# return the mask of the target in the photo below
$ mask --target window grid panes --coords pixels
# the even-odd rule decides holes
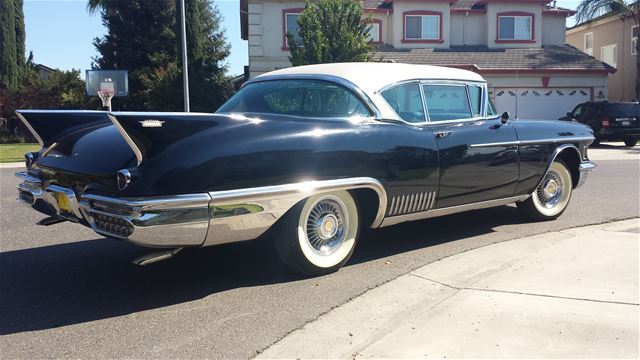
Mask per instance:
[[[499,40],[532,40],[532,16],[499,16]]]
[[[472,117],[472,114],[467,93],[467,87],[463,85],[423,85],[423,89],[430,122],[452,120],[467,119]]]
[[[301,39],[299,33],[298,27],[297,20],[300,15],[299,13],[285,13],[286,24],[285,35],[286,36],[287,32],[292,34],[297,45],[301,45]],[[285,37],[285,43],[287,47],[289,46],[287,37]]]
[[[637,54],[637,47],[638,39],[640,31],[640,27],[636,25],[632,27],[632,33],[631,50],[631,54],[633,55]]]
[[[370,42],[378,43],[380,40],[379,33],[380,35],[380,23],[370,23],[368,29],[368,37]]]
[[[431,40],[440,40],[440,15],[405,15],[405,39]]]
[[[587,53],[589,55],[593,55],[593,33],[586,33],[584,39],[584,43],[585,53]]]

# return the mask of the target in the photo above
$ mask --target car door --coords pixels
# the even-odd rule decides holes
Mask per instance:
[[[508,121],[505,125],[499,117],[486,117],[487,92],[485,84],[456,82],[423,82],[422,86],[429,125],[435,137],[439,155],[439,187],[436,208],[441,208],[509,197],[514,194],[518,182],[519,172],[517,137],[515,130]]]

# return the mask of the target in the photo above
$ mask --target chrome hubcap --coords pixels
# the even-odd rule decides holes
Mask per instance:
[[[333,254],[340,246],[344,241],[346,233],[346,209],[344,204],[338,198],[325,198],[316,203],[310,212],[306,224],[306,234],[313,251],[318,254],[325,256]]]
[[[563,184],[560,175],[554,171],[550,171],[546,176],[538,188],[536,192],[538,199],[543,206],[547,208],[552,208],[558,204],[562,198],[562,188]]]

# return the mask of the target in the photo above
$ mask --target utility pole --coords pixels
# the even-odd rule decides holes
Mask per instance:
[[[189,91],[188,68],[187,53],[186,30],[185,7],[185,0],[180,0],[180,10],[181,32],[182,53],[183,77],[184,112],[190,112],[189,97]]]

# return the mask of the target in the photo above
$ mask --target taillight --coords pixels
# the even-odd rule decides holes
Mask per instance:
[[[602,122],[602,127],[609,127],[610,123],[609,118],[607,117],[603,117]]]

